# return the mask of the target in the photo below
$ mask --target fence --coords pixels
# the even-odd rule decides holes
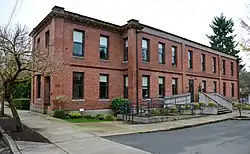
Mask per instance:
[[[194,103],[193,105],[191,102],[191,95],[192,94],[188,93],[187,94],[183,94],[165,97],[163,98],[153,98],[141,100],[140,99],[138,105],[138,109],[135,107],[137,107],[136,102],[131,102],[127,105],[122,107],[122,117],[123,121],[128,121],[133,122],[134,120],[134,116],[139,117],[150,117],[156,115],[157,112],[163,112],[158,115],[162,114],[162,113],[167,115],[171,113],[176,115],[187,114],[192,114],[192,115],[197,113],[196,110],[199,110],[202,114],[205,107],[205,104],[201,105],[197,108]],[[189,111],[187,112],[183,113],[185,112],[183,111]]]

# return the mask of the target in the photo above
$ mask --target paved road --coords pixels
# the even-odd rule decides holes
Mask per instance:
[[[185,129],[166,132],[159,132],[153,133],[124,135],[120,136],[106,137],[107,139],[120,143],[144,150],[156,154],[224,154],[250,154],[250,121],[226,121],[220,123],[212,124],[191,128]]]

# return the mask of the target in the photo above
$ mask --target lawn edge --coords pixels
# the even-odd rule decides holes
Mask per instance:
[[[106,137],[112,137],[117,136],[128,135],[141,134],[152,133],[159,132],[170,131],[182,129],[196,127],[208,124],[210,124],[226,121],[231,120],[231,116],[230,118],[221,119],[212,121],[203,122],[195,124],[189,124],[182,126],[175,127],[166,129],[152,130],[143,131],[139,132],[134,132],[128,133],[130,132],[125,133],[110,135],[100,135],[100,136],[105,138]]]
[[[2,128],[3,127],[0,127],[0,131],[4,140],[9,146],[13,154],[21,154],[20,149],[19,151],[18,147],[15,142]]]

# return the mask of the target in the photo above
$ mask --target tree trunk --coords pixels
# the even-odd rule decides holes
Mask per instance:
[[[16,130],[19,132],[23,131],[23,129],[22,125],[21,120],[15,106],[13,102],[12,101],[12,100],[8,102],[9,104],[9,106],[12,112],[13,117],[15,120],[17,124],[16,125]]]
[[[23,129],[21,121],[15,106],[13,102],[12,95],[12,86],[10,84],[6,84],[4,87],[5,89],[3,90],[5,90],[4,94],[5,98],[4,96],[5,100],[9,103],[9,106],[12,112],[13,118],[15,119],[16,123],[16,130],[19,132],[23,131]]]

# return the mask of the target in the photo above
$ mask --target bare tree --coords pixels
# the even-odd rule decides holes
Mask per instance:
[[[22,131],[22,126],[20,118],[13,102],[12,94],[13,86],[16,84],[21,83],[27,81],[31,77],[29,72],[34,72],[42,74],[48,74],[52,75],[56,70],[60,70],[63,62],[60,56],[55,56],[51,49],[52,45],[47,46],[49,47],[35,46],[32,47],[32,39],[29,35],[29,31],[28,31],[27,27],[17,24],[14,29],[8,29],[5,27],[0,27],[0,64],[1,68],[0,73],[0,77],[3,82],[4,98],[9,104],[9,106],[12,112],[13,116],[17,123],[17,131]]]

